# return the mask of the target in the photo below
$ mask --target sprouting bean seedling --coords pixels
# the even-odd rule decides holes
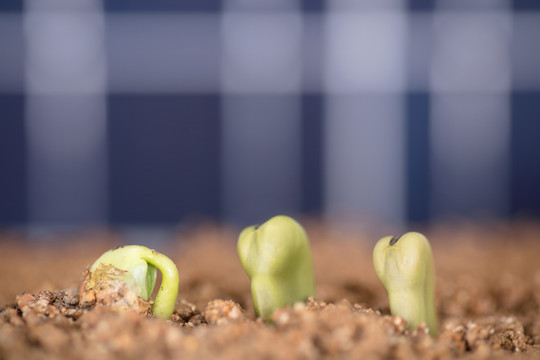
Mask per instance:
[[[95,262],[90,269],[90,277],[89,281],[95,284],[104,278],[109,279],[120,279],[134,292],[140,297],[145,300],[149,300],[156,282],[157,273],[157,269],[161,270],[162,278],[162,282],[154,300],[152,308],[152,313],[157,317],[168,319],[173,312],[178,294],[179,279],[177,267],[168,257],[156,251],[143,246],[135,245],[128,245],[107,251],[100,257]]]
[[[256,315],[268,320],[276,309],[300,301],[304,301],[310,296],[315,296],[315,287],[311,252],[307,236],[302,226],[293,219],[286,216],[276,216],[259,226],[250,226],[241,232],[238,242],[238,252],[241,263],[251,281],[251,289]]]
[[[378,241],[373,251],[373,265],[378,277],[388,293],[391,313],[396,316],[401,316],[406,320],[409,328],[415,328],[423,321],[427,326],[432,337],[437,336],[437,318],[434,299],[435,285],[435,273],[431,248],[426,237],[419,233],[410,232],[398,237],[387,236]]]

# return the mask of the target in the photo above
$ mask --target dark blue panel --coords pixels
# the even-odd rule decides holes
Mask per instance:
[[[198,96],[182,95],[145,96],[139,95],[111,95],[109,99],[109,134],[110,218],[113,223],[169,224],[178,222],[187,216],[199,216],[215,218],[220,215],[220,121],[219,95],[202,95]]]
[[[302,211],[308,213],[319,213],[322,211],[323,193],[323,101],[323,95],[317,95],[305,94],[302,99]]]
[[[26,204],[27,200],[26,195],[26,154],[25,137],[24,114],[24,95],[0,95],[0,110],[2,114],[2,118],[0,122],[0,225],[20,225],[26,221]]]
[[[540,143],[539,139],[540,135],[540,92],[530,92],[528,93],[514,93],[512,99],[511,166],[511,212],[515,215],[529,215],[540,216]]]
[[[137,12],[168,11],[191,12],[217,12],[221,10],[222,6],[222,0],[154,0],[150,1],[146,0],[109,0],[104,2],[105,8],[107,11],[116,12]]]
[[[0,10],[1,12],[5,11],[14,12],[22,12],[23,8],[23,5],[24,1],[22,0],[1,0],[0,3]]]
[[[323,12],[325,9],[325,1],[323,0],[302,0],[301,2],[302,10],[306,12]]]
[[[408,0],[408,6],[410,10],[417,11],[430,11],[434,9],[435,1],[436,0]]]
[[[513,0],[513,8],[516,10],[522,10],[520,11],[527,10],[540,10],[540,1],[536,0]]]
[[[408,93],[406,100],[407,105],[406,110],[406,179],[407,219],[409,222],[418,223],[429,221],[430,191],[430,167],[429,144],[429,108],[430,98],[428,93]]]

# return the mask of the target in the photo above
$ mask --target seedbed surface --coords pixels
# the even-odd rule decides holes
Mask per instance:
[[[323,225],[308,221],[305,226],[311,242],[318,295],[306,302],[275,311],[271,325],[255,319],[250,292],[250,285],[236,254],[237,229],[222,228],[206,224],[178,233],[178,239],[172,244],[147,243],[143,244],[165,253],[177,264],[180,275],[179,297],[173,317],[167,321],[142,316],[133,312],[120,312],[101,306],[83,310],[78,304],[78,291],[86,268],[105,251],[129,241],[117,233],[105,231],[58,235],[45,239],[29,241],[14,233],[0,233],[0,251],[4,255],[0,267],[0,359],[139,359],[256,359],[260,358],[317,359],[363,358],[368,359],[506,359],[540,358],[540,225],[532,223],[495,224],[451,223],[423,230],[432,243],[437,275],[436,298],[440,329],[437,339],[431,338],[422,327],[408,331],[402,318],[390,316],[387,296],[372,267],[371,257],[374,243],[385,234],[380,230]]]

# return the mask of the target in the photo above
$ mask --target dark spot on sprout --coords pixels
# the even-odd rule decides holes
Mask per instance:
[[[396,237],[397,236],[392,236],[392,238],[390,240],[389,245],[392,246],[396,244],[397,242],[401,237],[402,236]]]
[[[257,230],[260,226],[260,224],[256,224],[258,225],[254,225],[254,230]]]

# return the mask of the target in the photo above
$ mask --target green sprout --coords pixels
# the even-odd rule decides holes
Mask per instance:
[[[90,269],[91,277],[107,276],[108,278],[115,277],[120,279],[133,291],[139,296],[145,300],[149,299],[155,286],[157,273],[156,268],[160,270],[162,275],[162,282],[159,290],[156,295],[152,308],[153,315],[160,318],[168,319],[173,313],[178,293],[179,280],[178,271],[175,264],[166,256],[156,251],[143,246],[135,245],[128,245],[119,247],[106,252],[100,257],[95,262]]]
[[[239,236],[238,245],[238,254],[243,267],[251,281],[251,289],[256,315],[268,321],[275,309],[301,301],[305,301],[308,297],[316,295],[311,253],[307,236],[302,226],[293,219],[286,216],[276,216],[259,226],[251,226],[243,230]]]
[[[435,274],[431,248],[427,239],[424,235],[416,232],[410,232],[398,237],[387,236],[378,241],[373,251],[373,265],[379,279],[388,293],[391,313],[395,316],[402,316],[407,322],[408,328],[415,328],[422,322],[426,324],[432,337],[436,337],[438,332],[437,325],[437,318],[434,299],[435,285]]]

